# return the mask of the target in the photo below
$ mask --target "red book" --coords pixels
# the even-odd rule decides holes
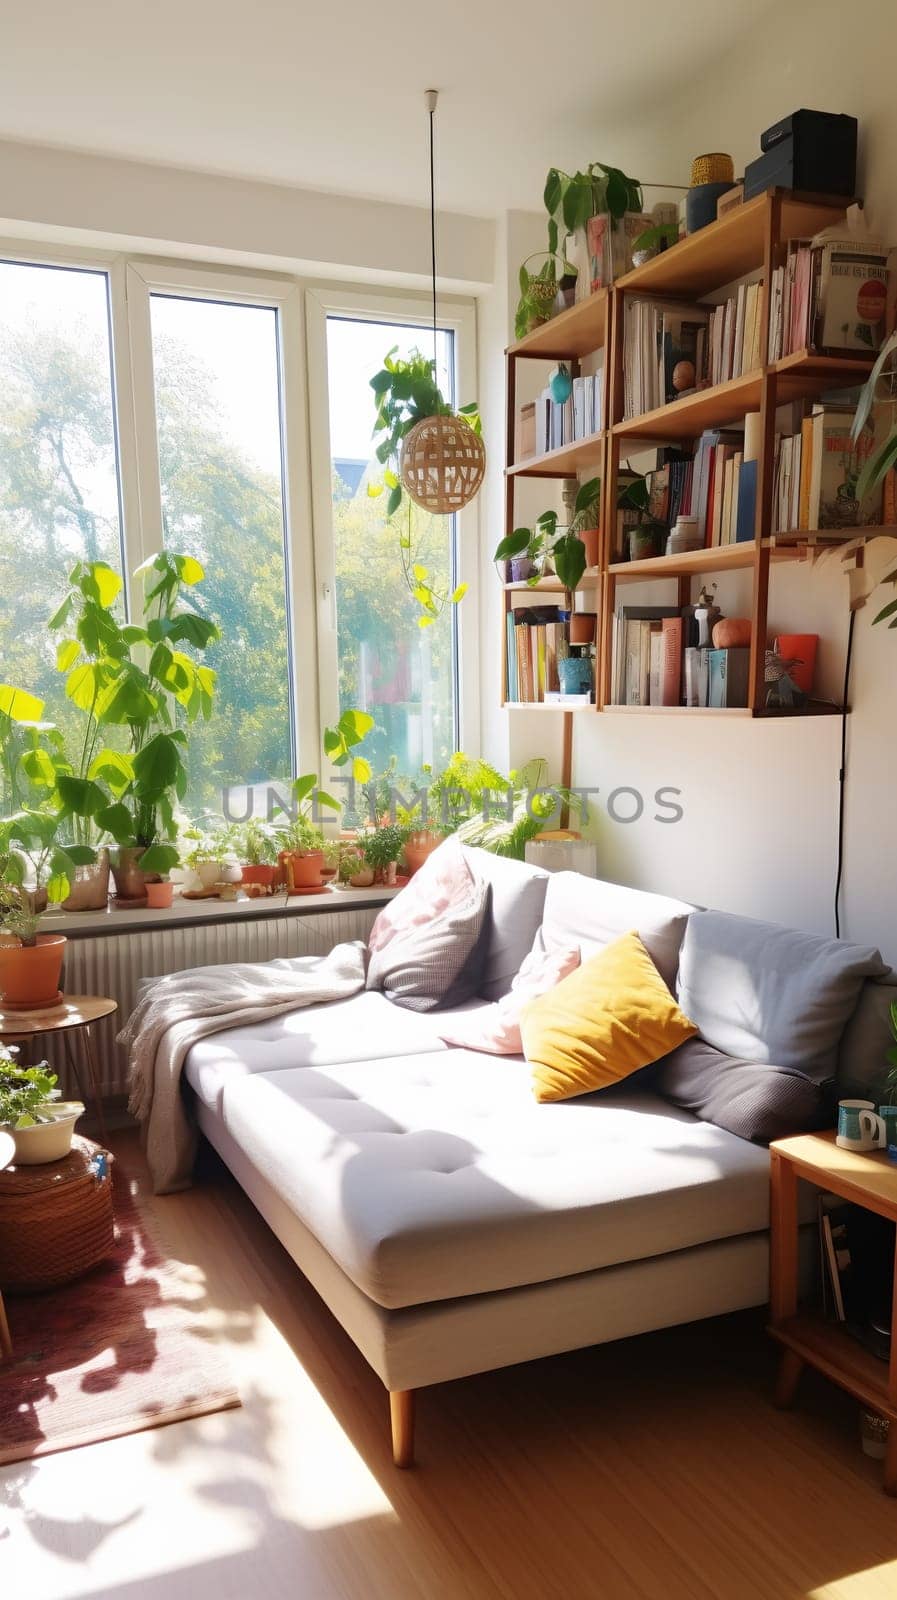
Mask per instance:
[[[682,645],[682,633],[683,625],[681,617],[664,617],[662,621],[663,651],[663,660],[661,682],[661,703],[665,706],[675,706],[680,704],[681,695]]]

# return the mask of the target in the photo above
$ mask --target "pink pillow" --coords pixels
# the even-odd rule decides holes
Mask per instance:
[[[472,897],[476,882],[464,856],[459,838],[452,834],[427,859],[403,889],[377,916],[368,938],[368,948],[372,955],[381,950],[397,936],[404,936],[417,927],[424,927],[448,911],[456,909]]]
[[[579,966],[581,959],[579,947],[560,947],[549,951],[534,948],[526,958],[512,984],[510,992],[499,1001],[466,1017],[462,1015],[446,1023],[446,1031],[440,1030],[440,1036],[448,1043],[499,1055],[522,1054],[520,1019],[524,1008],[529,1002],[557,986],[565,977]]]

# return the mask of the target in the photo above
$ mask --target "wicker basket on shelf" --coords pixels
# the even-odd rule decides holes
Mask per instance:
[[[70,1153],[60,1161],[32,1166],[11,1166],[0,1173],[0,1290],[25,1292],[47,1289],[80,1277],[111,1254],[115,1244],[111,1173],[112,1155],[89,1140],[76,1136]]]

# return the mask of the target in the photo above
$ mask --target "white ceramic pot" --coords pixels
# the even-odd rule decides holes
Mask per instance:
[[[217,881],[236,885],[241,883],[242,879],[242,868],[237,862],[226,860],[220,864],[219,875]]]
[[[218,860],[200,859],[194,863],[191,869],[203,889],[212,889],[221,877],[221,864]]]
[[[84,1112],[84,1104],[76,1101],[55,1103],[51,1108],[52,1120],[21,1128],[8,1127],[4,1130],[10,1134],[16,1145],[15,1163],[19,1165],[32,1165],[53,1162],[63,1158],[70,1152],[75,1123]]]

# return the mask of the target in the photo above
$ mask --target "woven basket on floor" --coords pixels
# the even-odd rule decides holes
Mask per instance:
[[[114,1248],[114,1227],[111,1174],[112,1155],[90,1141],[76,1136],[70,1154],[60,1161],[32,1166],[13,1166],[0,1173],[0,1289],[20,1292],[46,1289],[76,1279],[107,1257]]]

